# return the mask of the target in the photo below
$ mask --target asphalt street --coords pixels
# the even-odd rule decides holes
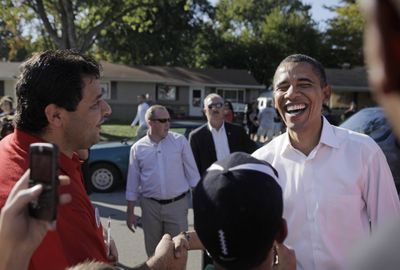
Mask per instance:
[[[143,232],[141,228],[137,228],[136,232],[132,233],[126,226],[126,205],[125,194],[123,190],[119,190],[112,193],[92,193],[90,196],[93,205],[98,208],[100,214],[103,227],[107,228],[107,223],[109,216],[111,219],[111,234],[116,242],[119,254],[119,266],[123,269],[128,269],[145,261],[147,257],[144,246]],[[201,251],[190,251],[188,260],[187,269],[194,270],[201,269]],[[189,211],[189,229],[193,228],[193,213],[191,208]],[[136,214],[140,216],[140,207]]]

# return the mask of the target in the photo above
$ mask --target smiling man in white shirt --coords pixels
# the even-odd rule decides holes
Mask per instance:
[[[308,56],[298,54],[289,56],[282,61],[275,72],[273,83],[275,105],[287,127],[287,132],[274,139],[268,144],[253,153],[254,157],[269,162],[277,169],[284,197],[284,217],[288,222],[289,233],[286,244],[294,248],[297,259],[297,269],[343,269],[346,256],[352,245],[370,232],[374,233],[377,227],[391,219],[400,216],[400,206],[392,176],[384,155],[379,147],[370,137],[330,125],[321,113],[323,102],[329,99],[332,88],[327,84],[324,68],[318,61]]]
[[[170,116],[166,108],[160,105],[153,105],[147,110],[145,118],[149,127],[148,134],[131,147],[126,192],[126,198],[128,202],[127,213],[127,227],[133,231],[137,224],[134,211],[136,203],[140,197],[142,213],[142,220],[146,251],[149,257],[153,254],[158,243],[163,235],[167,233],[174,236],[188,229],[188,222],[187,217],[189,205],[189,189],[195,187],[200,178],[192,152],[187,139],[182,135],[169,131]]]

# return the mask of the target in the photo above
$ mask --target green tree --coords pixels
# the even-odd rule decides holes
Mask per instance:
[[[324,61],[327,66],[334,67],[339,67],[346,63],[350,64],[352,66],[360,66],[364,65],[362,44],[363,40],[363,29],[365,21],[360,11],[356,0],[349,0],[345,1],[341,1],[341,6],[327,7],[338,15],[327,21],[328,26],[324,34],[324,46],[326,50],[323,55]]]
[[[216,7],[216,18],[214,25],[216,41],[212,43],[216,47],[210,52],[214,55],[208,58],[208,65],[220,67],[247,69],[252,73],[258,82],[269,85],[276,67],[285,56],[294,53],[306,53],[318,57],[320,36],[315,23],[309,14],[310,6],[298,1],[293,1],[243,0],[221,0]]]
[[[84,52],[90,49],[101,31],[110,25],[115,21],[122,20],[140,29],[146,29],[151,22],[141,20],[144,15],[152,5],[155,0],[89,0],[85,1],[69,0],[61,0],[57,1],[47,0],[28,0],[24,1],[10,0],[0,0],[2,7],[0,15],[6,18],[5,22],[9,25],[15,23],[11,18],[23,18],[23,20],[19,20],[19,24],[30,28],[38,37],[42,37],[41,43],[44,45],[49,45],[49,39],[58,48],[62,49],[71,48]]]
[[[29,52],[28,43],[29,45],[29,38],[24,38],[21,33],[17,27],[9,27],[4,21],[0,19],[0,61],[6,60],[13,61],[20,61],[26,58]]]
[[[128,64],[150,65],[187,66],[194,66],[197,60],[196,51],[197,42],[201,41],[196,37],[203,32],[204,19],[212,15],[213,10],[207,0],[195,0],[191,1],[183,0],[170,0],[168,1],[154,1],[148,8],[145,13],[141,13],[140,20],[132,20],[132,18],[138,18],[137,14],[128,14],[123,17],[124,21],[114,23],[104,30],[98,40],[97,54],[101,58],[116,62],[122,62]],[[146,22],[139,25],[134,23]],[[146,24],[146,28],[140,27]]]

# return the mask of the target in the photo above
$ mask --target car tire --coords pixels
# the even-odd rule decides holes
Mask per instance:
[[[120,182],[120,173],[116,167],[110,164],[106,163],[98,163],[91,166],[89,172],[89,179],[88,183],[91,191],[103,193],[111,192],[117,187]]]

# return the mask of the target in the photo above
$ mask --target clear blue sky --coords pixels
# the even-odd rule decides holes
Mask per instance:
[[[324,8],[323,9],[323,5],[328,6],[328,7],[335,6],[340,4],[340,0],[302,0],[304,3],[312,5],[312,9],[311,11],[313,19],[320,24],[321,27],[323,27],[326,20],[332,18],[335,14]]]

